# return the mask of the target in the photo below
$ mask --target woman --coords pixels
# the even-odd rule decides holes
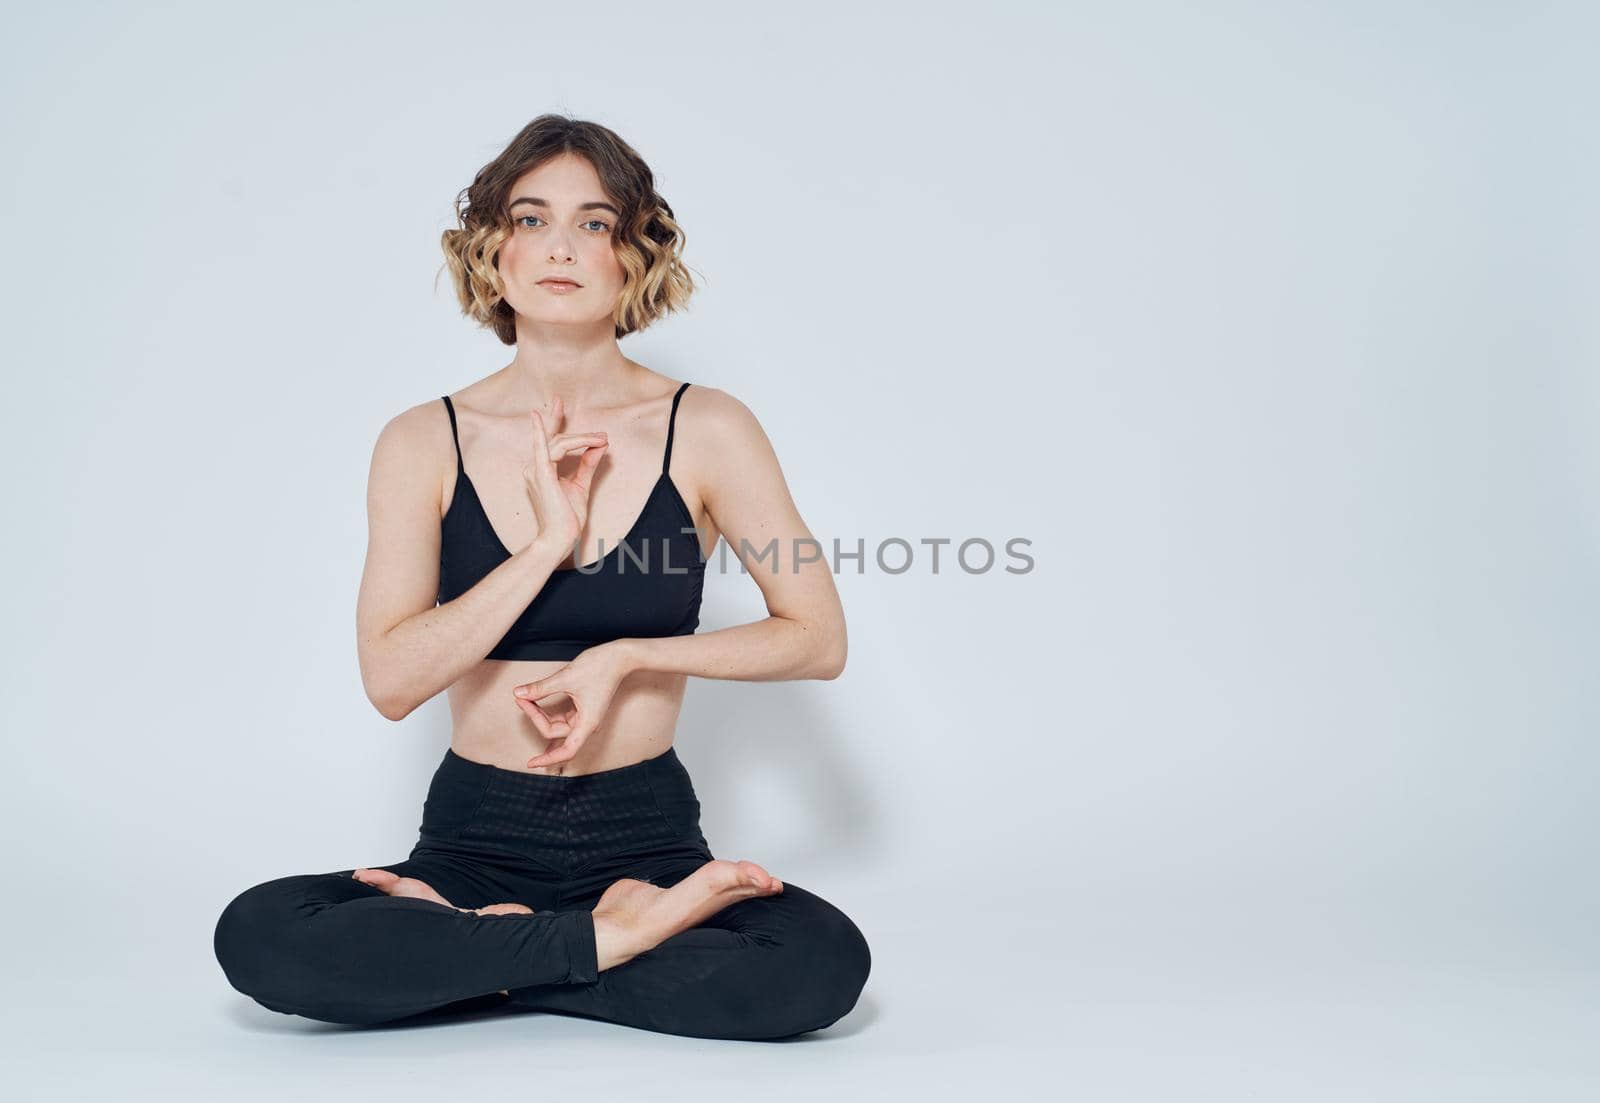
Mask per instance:
[[[750,680],[835,678],[844,665],[847,634],[829,569],[792,553],[808,536],[767,438],[747,408],[723,391],[668,379],[623,356],[616,340],[685,305],[694,287],[680,259],[683,236],[639,155],[606,127],[545,115],[531,122],[464,192],[443,245],[464,311],[516,349],[512,363],[456,393],[412,407],[386,424],[375,446],[368,491],[369,546],[357,609],[360,666],[368,698],[392,721],[446,689],[453,723],[450,745],[428,788],[418,842],[404,862],[271,880],[240,893],[219,917],[213,947],[230,983],[268,1008],[335,1023],[372,1024],[479,997],[694,1037],[774,1039],[825,1027],[852,1009],[870,971],[870,949],[854,922],[828,902],[748,861],[714,860],[699,826],[699,800],[672,743],[687,676]],[[706,558],[724,536],[761,586],[770,615],[754,623],[695,635]]]

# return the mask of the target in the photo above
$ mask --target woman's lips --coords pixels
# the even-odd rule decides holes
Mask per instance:
[[[541,280],[538,285],[546,288],[556,293],[568,293],[577,290],[580,285],[570,281],[548,280]]]

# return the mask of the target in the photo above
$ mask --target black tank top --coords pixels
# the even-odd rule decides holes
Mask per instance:
[[[661,473],[634,524],[619,544],[594,563],[553,571],[544,586],[486,657],[507,660],[569,660],[590,646],[620,638],[690,635],[697,629],[705,566],[692,516],[669,473],[676,414],[686,381],[673,396]],[[512,555],[494,531],[463,463],[454,408],[449,397],[444,395],[458,458],[455,492],[442,520],[438,602],[442,604],[460,596]]]

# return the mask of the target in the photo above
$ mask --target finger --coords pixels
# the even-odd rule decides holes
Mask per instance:
[[[566,417],[566,407],[562,403],[562,395],[555,394],[546,399],[539,407],[539,412],[544,418],[544,426],[552,437],[562,430],[562,424]]]
[[[570,760],[576,754],[576,746],[572,744],[571,737],[563,737],[545,750],[545,752],[528,761],[528,768],[532,768],[556,764]]]
[[[534,439],[530,455],[530,461],[523,469],[524,477],[531,482],[536,482],[546,489],[550,488],[557,478],[554,463],[551,458],[549,438],[543,419],[538,411],[534,411],[529,415]]]
[[[582,433],[558,433],[549,437],[549,443],[553,446],[569,441],[595,441],[608,440],[608,433],[604,431],[593,431]]]
[[[513,691],[514,696],[531,700],[536,700],[548,696],[552,691],[552,684],[555,679],[555,674],[544,678],[516,686]]]
[[[568,692],[566,677],[568,673],[568,667],[563,667],[542,678],[516,686],[513,691],[514,696],[531,701],[542,702],[552,697]]]
[[[535,705],[541,709],[550,721],[552,732],[558,737],[565,737],[570,735],[576,726],[577,717],[571,709],[563,707],[559,709],[553,709],[548,706],[541,706]]]
[[[563,739],[557,744],[549,748],[542,754],[530,760],[528,764],[529,768],[554,765],[569,761],[576,756],[578,750],[581,745],[581,739],[577,738],[576,734]]]
[[[530,415],[533,434],[532,456],[536,457],[549,454],[553,442],[560,439],[562,434],[558,433],[552,420],[538,410],[533,410]]]
[[[540,702],[532,698],[513,698],[516,702],[547,735],[552,731],[558,735],[565,735],[570,731],[575,718],[569,709],[555,707],[549,702],[562,701],[566,696],[565,691],[547,692]]]
[[[549,431],[547,426],[547,440],[553,446],[558,444],[565,440],[595,435],[600,431],[592,431],[588,433],[565,433]]]
[[[556,691],[565,694],[567,699],[566,707],[562,711],[562,718],[570,728],[575,729],[579,727],[585,714],[576,695],[564,690]]]
[[[557,717],[551,717],[534,705],[519,701],[518,705],[528,716],[545,740],[555,740],[568,737],[572,730],[571,725],[564,719]]]
[[[573,434],[557,436],[549,442],[548,449],[552,462],[556,462],[573,453],[604,446],[607,441],[606,433]]]
[[[587,495],[589,491],[594,473],[605,452],[605,444],[587,450],[580,461],[580,465],[572,479],[573,484]]]
[[[577,699],[573,698],[574,707],[569,713],[565,732],[556,727],[560,744],[547,748],[545,752],[530,761],[530,767],[550,765],[571,760],[576,754],[589,734],[588,725],[582,722],[577,710]]]
[[[555,728],[557,721],[550,717],[534,703],[520,699],[516,699],[517,706],[527,715],[541,735],[548,739],[559,738],[567,734]]]

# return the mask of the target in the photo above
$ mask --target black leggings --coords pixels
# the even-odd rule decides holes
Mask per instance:
[[[775,1039],[827,1027],[853,1008],[870,972],[870,948],[855,923],[836,907],[786,879],[780,894],[742,900],[618,966],[599,972],[591,910],[609,884],[624,877],[670,887],[713,858],[699,825],[700,806],[687,771],[672,750],[627,767],[576,776],[530,774],[475,762],[447,750],[429,785],[418,842],[405,861],[373,867],[424,880],[457,907],[390,895],[353,879],[354,869],[284,877],[248,888],[224,909],[214,931],[214,951],[231,985],[269,1009],[334,1023],[371,1025],[509,990],[508,1006],[583,1016],[671,1034],[726,1039]],[[522,902],[537,913],[481,916],[456,910],[503,902]]]

